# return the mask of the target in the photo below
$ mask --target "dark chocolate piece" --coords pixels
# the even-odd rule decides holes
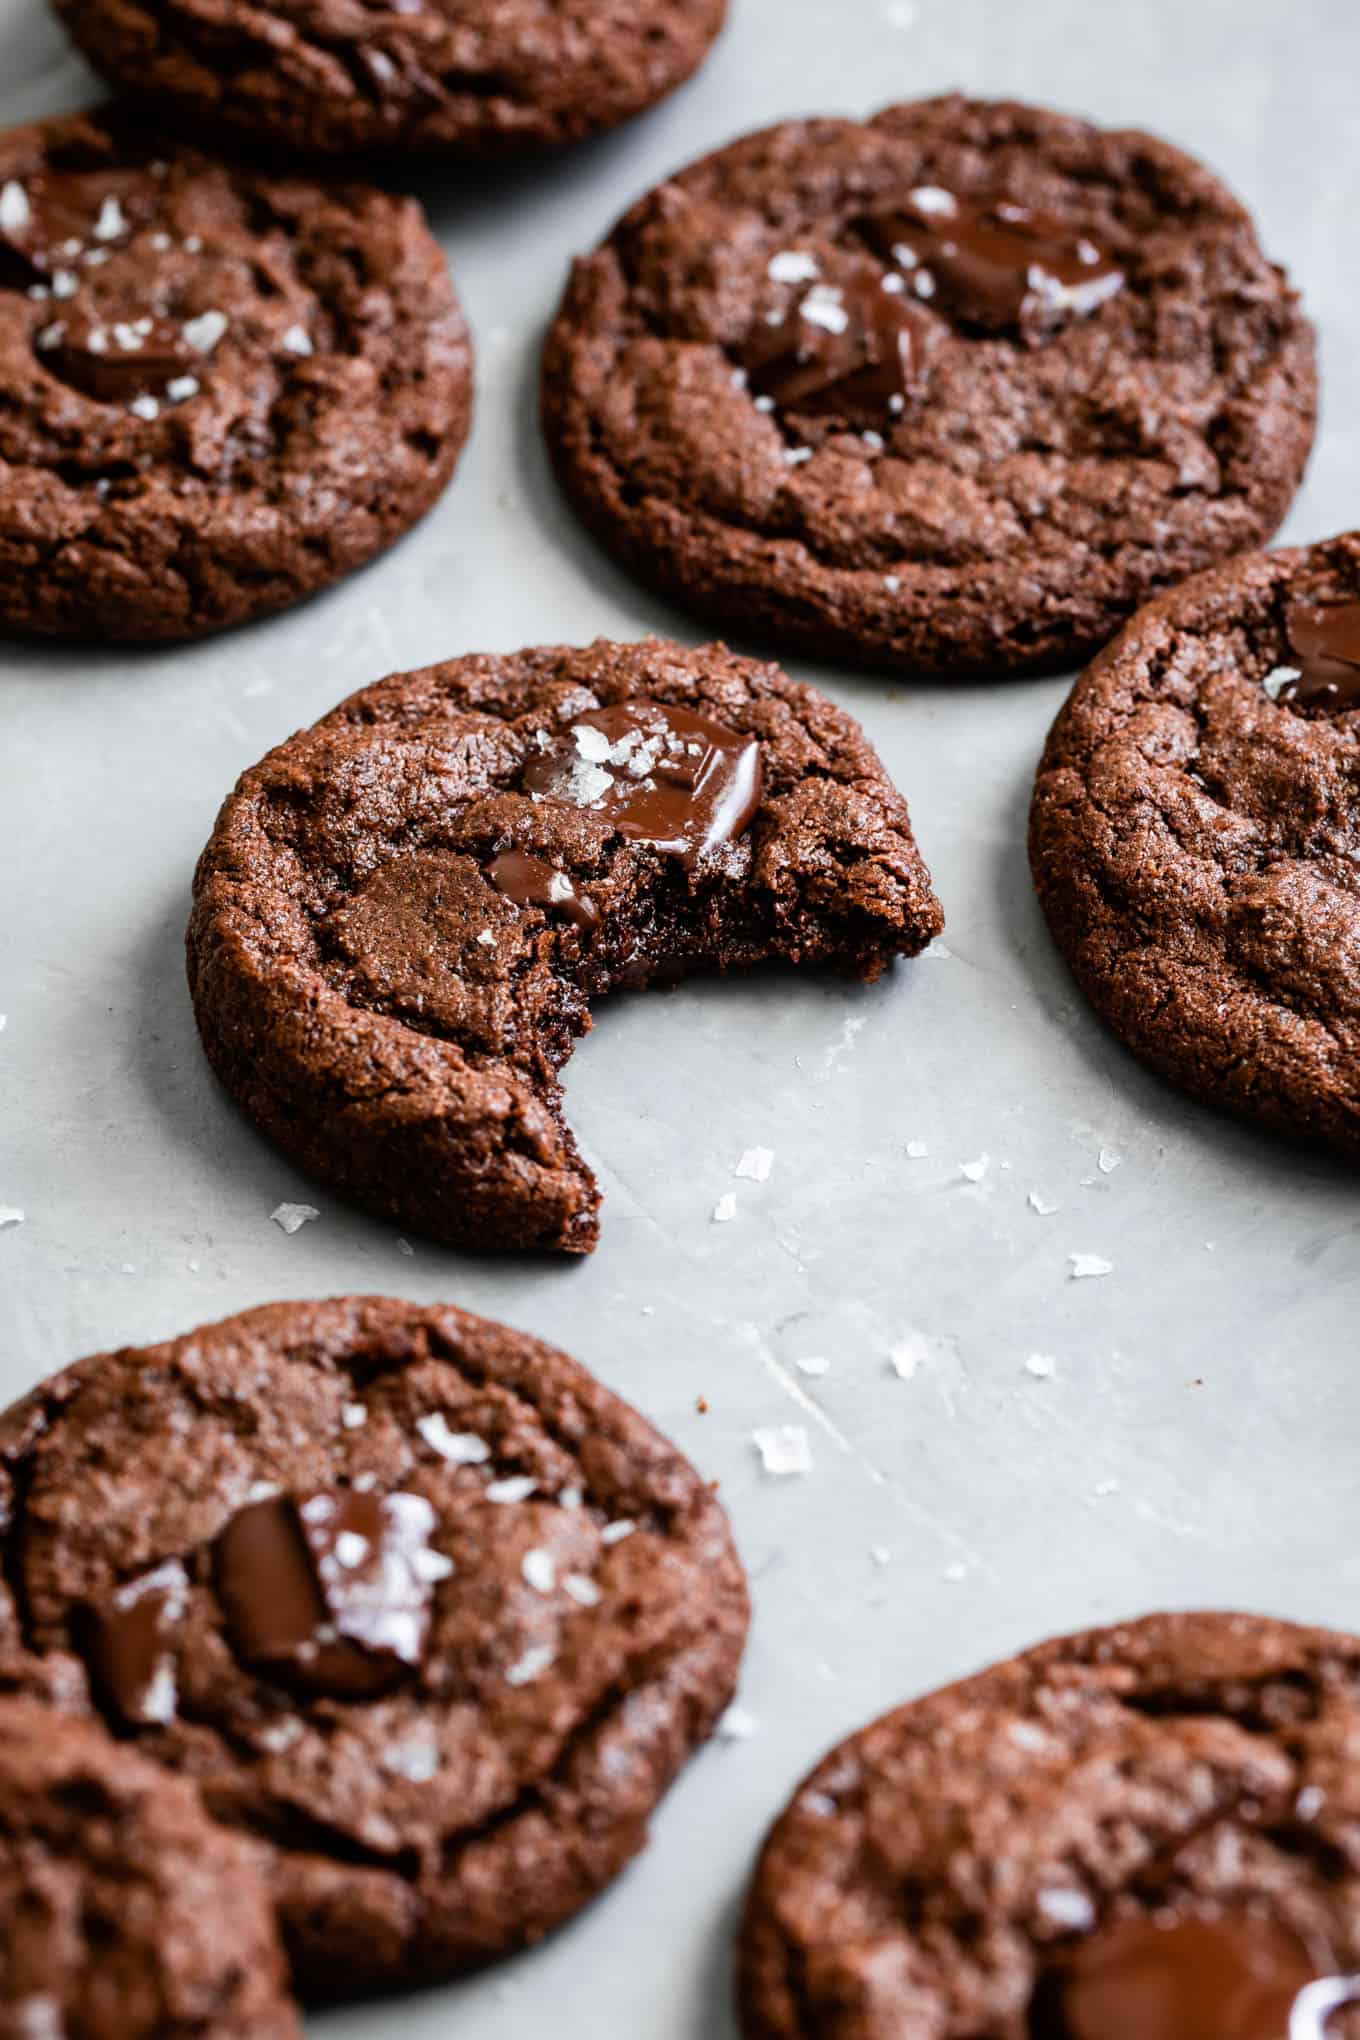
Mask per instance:
[[[886,413],[923,388],[925,321],[900,291],[887,287],[900,279],[863,277],[844,287],[816,282],[796,297],[778,322],[758,321],[748,336],[740,355],[752,388],[781,407],[813,412],[864,409]]]
[[[1040,1991],[1041,2010],[1034,2028],[1035,2040],[1176,2040],[1290,2040],[1290,2014],[1301,1989],[1315,1979],[1316,1969],[1295,1937],[1266,1917],[1230,1914],[1215,1918],[1188,1917],[1163,1923],[1155,1917],[1121,1920],[1097,1931],[1076,1945]]]
[[[103,1697],[125,1723],[133,1727],[172,1720],[176,1710],[174,1636],[187,1604],[189,1581],[182,1565],[172,1558],[125,1584],[87,1610],[84,1626],[91,1675]]]
[[[511,849],[498,855],[489,867],[489,876],[500,891],[517,905],[557,909],[582,930],[596,925],[601,917],[589,897],[578,892],[571,876],[544,859]]]
[[[1297,677],[1288,678],[1275,697],[1298,709],[1337,713],[1360,707],[1360,601],[1325,603],[1295,601],[1286,610],[1286,630],[1293,657],[1297,664]]]

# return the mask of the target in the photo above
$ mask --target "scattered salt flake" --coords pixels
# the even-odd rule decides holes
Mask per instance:
[[[494,948],[496,944],[496,935],[489,927],[480,931],[476,939],[482,947]]]
[[[1314,1819],[1323,1806],[1325,1797],[1323,1791],[1316,1786],[1307,1786],[1298,1793],[1295,1803],[1295,1814],[1305,1821]]]
[[[285,350],[299,357],[311,356],[314,350],[312,340],[305,327],[300,324],[294,324],[282,335],[281,344]]]
[[[127,222],[119,200],[111,194],[103,199],[98,217],[92,230],[96,241],[110,241],[116,239],[127,230]]]
[[[268,1725],[257,1733],[257,1740],[261,1747],[274,1754],[281,1754],[294,1744],[303,1734],[302,1722],[293,1716]]]
[[[584,1499],[584,1490],[578,1485],[569,1485],[561,1489],[557,1497],[558,1505],[565,1509],[573,1510],[578,1509],[582,1506]]]
[[[555,1651],[549,1644],[530,1646],[514,1664],[507,1668],[505,1675],[506,1682],[514,1688],[535,1682],[555,1661]]]
[[[794,1364],[798,1371],[807,1376],[817,1378],[824,1376],[829,1372],[830,1361],[822,1356],[807,1356],[795,1360]]]
[[[440,1765],[439,1749],[433,1735],[412,1735],[401,1742],[390,1745],[383,1751],[381,1759],[383,1770],[417,1784],[427,1783],[435,1777]]]
[[[927,1142],[920,1140],[912,1140],[907,1143],[905,1151],[908,1157],[914,1160],[927,1158],[929,1154],[929,1148]]]
[[[965,1179],[974,1184],[981,1182],[987,1173],[990,1166],[990,1156],[985,1152],[976,1159],[960,1164],[960,1172]]]
[[[485,1440],[476,1434],[468,1432],[453,1432],[441,1412],[432,1412],[418,1419],[416,1427],[424,1441],[436,1452],[450,1463],[467,1465],[483,1463],[491,1458],[491,1449]]]
[[[160,406],[156,397],[143,393],[133,398],[127,407],[131,414],[149,423],[160,415]]]
[[[1058,1202],[1050,1199],[1036,1189],[1028,1193],[1027,1202],[1030,1208],[1038,1215],[1042,1217],[1053,1215],[1061,1208]]]
[[[606,1524],[601,1531],[601,1542],[607,1546],[612,1546],[625,1540],[635,1532],[638,1526],[633,1519],[617,1519]]]
[[[1074,1252],[1068,1255],[1070,1280],[1090,1279],[1107,1276],[1113,1272],[1114,1264],[1101,1256],[1087,1253]]]
[[[763,1147],[754,1147],[744,1151],[735,1165],[734,1172],[737,1177],[763,1183],[769,1178],[774,1159],[773,1150]]]
[[[1096,1917],[1095,1908],[1085,1893],[1073,1888],[1050,1888],[1039,1892],[1037,1903],[1045,1918],[1054,1924],[1075,1931],[1086,1931],[1094,1926]]]
[[[271,1212],[271,1219],[287,1235],[294,1235],[305,1223],[319,1219],[321,1214],[318,1208],[302,1203],[282,1202]]]
[[[759,413],[766,414],[772,413],[775,408],[775,401],[773,397],[763,394],[757,396],[754,401],[754,406]]]
[[[58,299],[64,300],[72,298],[76,293],[79,281],[73,272],[58,270],[53,273],[51,287],[52,294]]]
[[[966,1580],[970,1569],[964,1561],[954,1561],[944,1568],[941,1577],[946,1583],[957,1584]]]
[[[539,1593],[546,1594],[552,1591],[556,1583],[556,1566],[552,1554],[544,1548],[536,1547],[525,1551],[521,1561],[521,1573],[527,1584]]]
[[[901,587],[901,581],[899,576],[888,574],[883,576],[883,588],[890,594],[895,594],[899,592]]]
[[[410,1242],[403,1238],[399,1237],[396,1243],[398,1251],[404,1256],[410,1257],[414,1257],[414,1249]]]
[[[811,447],[802,446],[785,449],[783,459],[788,466],[797,466],[811,460],[813,452]]]
[[[537,1491],[538,1483],[534,1477],[525,1475],[514,1475],[489,1483],[485,1491],[486,1499],[494,1504],[507,1505],[523,1503]]]
[[[203,245],[201,236],[192,234],[185,237],[182,245],[185,251],[194,254],[201,252]]]
[[[784,283],[812,282],[819,276],[819,266],[815,257],[810,252],[795,250],[784,250],[776,253],[771,259],[767,267],[767,273],[772,281]]]
[[[596,1582],[588,1576],[580,1573],[570,1573],[565,1576],[562,1582],[564,1590],[572,1600],[582,1607],[592,1607],[598,1605],[602,1597],[602,1591]]]
[[[16,1226],[24,1222],[25,1214],[23,1208],[11,1206],[0,1206],[0,1229],[11,1226]]]
[[[834,285],[816,284],[803,298],[798,308],[801,319],[834,334],[844,333],[850,324],[850,315],[845,305],[842,291]]]
[[[4,1031],[7,1024],[7,1015],[0,1012],[0,1032]]]
[[[1287,685],[1298,680],[1301,676],[1300,669],[1282,665],[1275,668],[1265,676],[1262,682],[1263,689],[1270,699],[1276,700]]]
[[[56,1998],[47,1994],[30,1994],[19,1999],[15,2006],[13,2030],[17,2040],[64,2040],[67,2030],[61,2005]],[[160,1668],[173,1678],[167,1664]]]
[[[24,185],[12,180],[0,187],[0,230],[11,232],[21,231],[30,224],[31,216],[30,203]]]
[[[1107,1175],[1112,1173],[1121,1166],[1123,1158],[1118,1152],[1108,1148],[1101,1148],[1098,1157],[1098,1167],[1101,1173]]]
[[[166,395],[174,402],[186,401],[199,393],[201,386],[199,379],[191,375],[184,375],[174,379],[166,385]]]
[[[759,1724],[757,1717],[748,1709],[733,1701],[719,1719],[715,1731],[718,1738],[725,1741],[742,1741],[751,1739],[758,1732]]]
[[[889,1548],[881,1545],[875,1545],[870,1548],[870,1555],[874,1563],[881,1567],[890,1564],[892,1554]]]
[[[790,1424],[756,1428],[752,1433],[752,1441],[761,1459],[764,1471],[771,1476],[786,1477],[809,1473],[814,1466],[807,1432],[803,1427]]]
[[[213,351],[227,330],[228,321],[224,314],[216,310],[208,310],[184,322],[183,329],[184,338],[196,351],[206,355]]]
[[[1097,1498],[1106,1498],[1119,1492],[1120,1484],[1118,1480],[1113,1478],[1107,1478],[1095,1484],[1092,1490],[1093,1496]]]
[[[362,1403],[350,1402],[343,1406],[341,1414],[342,1423],[345,1429],[356,1429],[362,1427],[367,1421],[368,1412]]]
[[[1054,1377],[1057,1371],[1057,1362],[1054,1356],[1037,1352],[1029,1355],[1024,1364],[1027,1371],[1037,1379],[1049,1379]]]
[[[728,1223],[737,1217],[737,1201],[734,1193],[724,1193],[712,1211],[712,1223]]]

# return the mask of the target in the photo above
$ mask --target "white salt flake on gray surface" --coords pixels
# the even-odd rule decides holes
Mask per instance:
[[[818,1378],[826,1375],[830,1368],[830,1361],[824,1356],[806,1356],[795,1360],[794,1364],[798,1371],[809,1377]]]
[[[1276,700],[1285,687],[1301,677],[1300,669],[1282,665],[1275,668],[1263,678],[1262,687],[1270,699]]]
[[[505,1675],[506,1682],[514,1688],[534,1682],[555,1662],[555,1651],[551,1645],[531,1645],[514,1664],[507,1668]]]
[[[216,310],[208,310],[184,322],[182,330],[186,340],[196,351],[206,355],[212,353],[227,330],[228,321],[224,314]]]
[[[759,1730],[759,1719],[748,1709],[733,1701],[716,1723],[715,1734],[721,1741],[749,1741]]]
[[[556,1583],[556,1566],[552,1554],[544,1548],[536,1547],[526,1551],[521,1560],[521,1573],[527,1584],[536,1591],[543,1594],[552,1592]]]
[[[16,1226],[24,1222],[25,1214],[23,1208],[12,1206],[0,1206],[0,1229],[12,1226]]]
[[[764,1472],[774,1477],[789,1477],[809,1473],[814,1466],[808,1434],[804,1427],[793,1425],[777,1425],[753,1429],[752,1441],[761,1459]]]
[[[5,1030],[7,1023],[7,1015],[0,1012],[0,1033]]]
[[[816,259],[810,252],[795,250],[784,250],[776,253],[771,259],[767,267],[767,274],[772,281],[784,283],[812,282],[819,276],[819,266]]]
[[[1101,1148],[1098,1157],[1098,1167],[1101,1173],[1107,1175],[1112,1173],[1121,1166],[1123,1158],[1121,1154],[1109,1148]]]
[[[287,1235],[293,1235],[306,1223],[317,1220],[321,1215],[318,1208],[302,1203],[282,1202],[271,1213],[271,1220]]]
[[[1024,1364],[1028,1373],[1038,1379],[1052,1379],[1057,1373],[1057,1362],[1054,1356],[1037,1352],[1029,1355]]]
[[[929,1156],[929,1148],[927,1142],[920,1140],[912,1140],[907,1143],[905,1150],[907,1157],[914,1160],[923,1159]]]
[[[452,1432],[443,1413],[433,1412],[418,1419],[416,1427],[422,1438],[433,1450],[450,1463],[470,1465],[484,1463],[491,1458],[491,1448],[481,1436],[468,1432]]]
[[[396,1244],[398,1252],[407,1257],[413,1257],[415,1251],[410,1242],[403,1238],[398,1237]]]
[[[1095,1498],[1106,1498],[1120,1492],[1120,1482],[1113,1478],[1107,1478],[1095,1484],[1091,1492]]]
[[[363,1403],[349,1402],[344,1405],[341,1412],[342,1426],[347,1429],[361,1428],[367,1421],[367,1411]]]
[[[1113,1272],[1114,1264],[1101,1256],[1088,1253],[1073,1252],[1068,1255],[1070,1280],[1092,1279],[1107,1276]]]
[[[737,1203],[735,1194],[730,1192],[724,1194],[718,1201],[712,1212],[712,1222],[720,1224],[730,1222],[737,1217]]]
[[[734,1173],[737,1177],[762,1183],[769,1179],[775,1155],[771,1149],[759,1146],[745,1150],[735,1164]]]
[[[21,231],[30,224],[31,216],[30,203],[24,186],[17,181],[9,180],[0,189],[0,230],[11,232]]]
[[[877,1566],[884,1567],[890,1563],[892,1554],[888,1547],[880,1545],[870,1547],[870,1557]]]
[[[953,1561],[942,1570],[941,1578],[944,1582],[952,1584],[962,1583],[968,1578],[969,1568],[964,1561]]]
[[[980,1183],[986,1175],[990,1166],[990,1156],[985,1152],[974,1160],[960,1164],[960,1174],[971,1183]]]
[[[1058,1202],[1050,1199],[1037,1190],[1033,1190],[1028,1193],[1027,1204],[1038,1216],[1045,1217],[1055,1214],[1061,1208]]]
[[[569,1573],[563,1578],[562,1585],[564,1590],[572,1600],[582,1607],[592,1607],[598,1605],[602,1597],[602,1591],[595,1581],[587,1575],[579,1573]]]
[[[281,344],[285,350],[299,357],[309,357],[314,351],[312,340],[305,327],[299,323],[291,326],[282,335]]]
[[[606,1524],[601,1531],[601,1541],[607,1546],[613,1546],[625,1540],[635,1532],[638,1526],[633,1519],[617,1519]]]
[[[1040,1891],[1037,1902],[1039,1909],[1052,1924],[1076,1931],[1085,1931],[1094,1926],[1096,1918],[1095,1908],[1085,1893],[1073,1888],[1054,1887]]]
[[[498,1505],[510,1505],[522,1503],[530,1498],[537,1490],[538,1482],[533,1476],[514,1475],[489,1483],[485,1491],[487,1500]]]

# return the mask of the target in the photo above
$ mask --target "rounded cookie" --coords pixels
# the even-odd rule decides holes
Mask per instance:
[[[336,156],[372,149],[468,156],[573,142],[626,121],[665,96],[695,71],[722,27],[727,0],[394,0],[386,6],[356,7],[347,0],[57,0],[58,10],[81,49],[116,85],[196,128]]]
[[[1056,940],[1090,1002],[1135,1053],[1184,1090],[1270,1128],[1360,1156],[1360,534],[1311,547],[1245,557],[1193,580],[1147,607],[1078,681],[1049,738],[1034,790],[1029,851],[1039,897]]]
[[[684,170],[635,205],[596,253],[577,263],[545,349],[544,424],[562,484],[595,532],[641,576],[700,614],[817,655],[944,675],[1054,668],[1103,643],[1141,600],[1187,573],[1260,541],[1279,521],[1299,481],[1313,436],[1316,396],[1312,334],[1282,273],[1261,254],[1248,214],[1205,168],[1161,141],[1022,106],[950,97],[890,108],[871,121],[799,120],[747,137]]]
[[[1353,1834],[1360,1807],[1360,1639],[1264,1618],[1213,1613],[1164,1615],[1047,1643],[887,1715],[837,1747],[809,1776],[769,1835],[755,1875],[742,1932],[740,1998],[746,2040],[1110,2040],[1322,2040],[1327,2010],[1359,1993],[1360,1924],[1354,1899]],[[1331,2040],[1360,2033],[1360,2011],[1325,2027]]]
[[[0,2035],[12,2040],[300,2040],[259,1850],[210,1821],[193,1790],[89,1723],[70,1719],[30,1700],[0,1699]]]
[[[0,137],[0,624],[22,631],[140,641],[192,638],[286,606],[335,581],[389,545],[431,506],[447,483],[470,424],[471,343],[441,255],[415,202],[352,184],[328,186],[241,169],[165,143],[132,114],[106,110],[22,127]]]
[[[189,980],[200,1032],[211,1064],[240,1105],[305,1168],[374,1211],[456,1245],[590,1250],[597,1238],[598,1191],[563,1119],[558,1071],[589,1022],[588,1001],[614,988],[782,961],[875,978],[895,956],[915,954],[943,925],[902,799],[851,717],[774,666],[651,640],[471,657],[388,679],[359,693],[242,776],[199,863],[188,941]]]
[[[744,1581],[718,1501],[692,1468],[639,1417],[566,1357],[533,1339],[453,1309],[361,1298],[260,1308],[158,1346],[94,1356],[53,1377],[0,1420],[0,1645],[82,1655],[103,1714],[145,1754],[194,1780],[214,1817],[263,1841],[296,1984],[313,1999],[433,1980],[541,1937],[579,1909],[643,1846],[652,1808],[731,1697],[748,1618]]]

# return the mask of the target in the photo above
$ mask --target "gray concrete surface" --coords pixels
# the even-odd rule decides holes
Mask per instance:
[[[164,654],[2,649],[0,720],[0,1200],[26,1216],[0,1233],[0,1394],[11,1395],[81,1351],[164,1335],[261,1300],[362,1289],[455,1300],[557,1340],[637,1403],[721,1482],[754,1583],[757,1613],[742,1694],[758,1733],[704,1754],[668,1801],[645,1859],[587,1917],[545,1949],[453,1990],[316,2021],[331,2036],[490,2040],[552,2031],[557,2040],[727,2040],[730,1929],[754,1845],[797,1777],[831,1740],[887,1705],[1052,1631],[1163,1605],[1234,1604],[1360,1626],[1357,1202],[1353,1175],[1218,1121],[1144,1075],[1085,1012],[1052,953],[1027,883],[1021,828],[1035,759],[1063,683],[909,688],[798,666],[860,716],[908,795],[950,919],[942,948],[872,991],[790,980],[685,989],[606,1010],[569,1072],[569,1106],[607,1194],[602,1248],[584,1267],[503,1265],[399,1241],[304,1182],[227,1106],[197,1053],[182,980],[181,939],[192,862],[238,769],[362,682],[457,651],[689,626],[622,577],[577,531],[551,488],[533,422],[535,349],[569,259],[667,169],[748,127],[800,111],[856,111],[949,86],[1019,95],[1163,132],[1213,162],[1257,210],[1268,246],[1290,264],[1323,328],[1326,393],[1322,439],[1287,533],[1312,539],[1359,521],[1360,355],[1355,338],[1360,13],[1351,0],[1152,0],[1117,8],[1096,0],[735,0],[731,29],[696,84],[630,130],[548,168],[425,186],[480,341],[479,422],[457,484],[430,520],[386,561],[304,610],[221,641]],[[0,0],[0,117],[71,107],[93,88],[37,0]],[[786,1420],[808,1428],[813,1471],[781,1482],[762,1474],[751,1430]],[[316,1202],[321,1218],[288,1238],[269,1219],[280,1199]],[[768,1183],[737,1181],[733,1163],[757,1143],[776,1152]],[[1073,1251],[1111,1259],[1105,1279],[1068,1280]],[[731,1189],[739,1217],[715,1227],[713,1204]],[[985,1153],[990,1167],[975,1185],[959,1169]]]

